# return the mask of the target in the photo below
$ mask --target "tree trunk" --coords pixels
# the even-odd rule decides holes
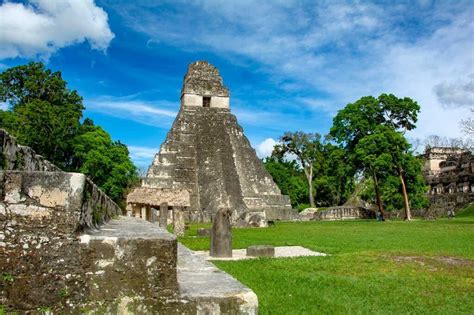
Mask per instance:
[[[307,180],[308,186],[308,190],[310,205],[310,207],[314,208],[315,206],[313,194],[312,180],[313,166],[311,165],[307,168],[303,163],[303,169]]]
[[[309,171],[305,171],[308,183],[308,189],[309,195],[310,207],[314,208],[315,206],[313,192],[312,181],[312,177],[313,169],[312,164],[309,168]]]
[[[384,219],[385,217],[385,212],[383,208],[383,204],[381,198],[379,188],[376,174],[373,172],[374,187],[376,195],[376,199],[379,210],[383,217]]]
[[[399,176],[402,187],[402,190],[405,208],[405,220],[410,221],[411,219],[411,211],[409,203],[408,194],[407,194],[405,182],[403,177],[403,173],[401,169],[399,171]]]

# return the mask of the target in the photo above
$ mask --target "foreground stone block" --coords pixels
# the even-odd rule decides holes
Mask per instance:
[[[137,218],[129,217],[119,217],[103,226],[101,230],[91,231],[80,236],[82,250],[91,252],[90,266],[86,272],[89,293],[87,306],[92,309],[98,309],[100,305],[106,306],[107,312],[118,313],[129,308],[149,312],[155,312],[163,308],[169,299],[175,298],[178,292],[177,275],[176,271],[177,261],[177,244],[176,237],[156,225]],[[127,302],[123,302],[123,297],[127,297]],[[140,307],[136,308],[139,302]]]
[[[239,282],[231,276],[215,267],[212,263],[206,261],[202,258],[182,245],[178,243],[178,281],[180,294],[180,298],[194,305],[195,309],[194,313],[190,312],[185,314],[235,314],[254,315],[258,314],[258,299],[254,292]]]
[[[248,256],[257,257],[274,257],[275,255],[275,250],[274,246],[270,245],[252,245],[254,246],[249,246],[246,251],[246,255]]]
[[[56,172],[4,171],[0,175],[0,189],[4,196],[0,203],[0,225],[6,228],[0,230],[0,273],[10,275],[13,281],[0,285],[0,304],[22,313],[46,306],[68,308],[65,301],[78,306],[88,298],[88,286],[86,277],[91,261],[90,251],[83,251],[77,236],[84,229],[92,229],[121,213],[121,209],[82,174],[74,173]]]

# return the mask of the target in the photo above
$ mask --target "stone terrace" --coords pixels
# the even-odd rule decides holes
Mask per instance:
[[[122,210],[96,186],[82,174],[63,172],[29,148],[17,145],[15,139],[0,129],[0,135],[3,140],[1,148],[2,167],[0,173],[0,272],[2,276],[0,283],[0,303],[8,311],[24,313],[46,310],[56,313],[120,313],[209,314],[232,313],[257,314],[258,301],[253,292],[228,275],[196,257],[188,250],[180,246],[178,256],[178,243],[175,236],[153,224],[142,219],[121,216]]]

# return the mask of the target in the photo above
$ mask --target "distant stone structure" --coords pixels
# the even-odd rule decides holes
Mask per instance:
[[[425,162],[424,173],[425,179],[430,187],[429,192],[430,206],[427,215],[446,215],[448,210],[454,210],[474,201],[474,156],[471,151],[454,148],[442,148],[437,147],[428,149],[425,153]]]
[[[218,209],[224,207],[232,209],[232,222],[234,223],[241,218],[248,217],[248,213],[255,212],[264,213],[265,220],[288,219],[294,215],[288,196],[284,196],[262,164],[237,122],[236,117],[230,112],[229,101],[229,92],[216,68],[205,61],[198,61],[189,65],[184,81],[181,93],[181,108],[164,142],[149,168],[146,176],[137,190],[142,190],[144,196],[147,192],[150,199],[157,198],[168,203],[171,211],[176,205],[171,197],[161,196],[166,191],[178,191],[180,196],[185,189],[189,194],[189,199],[178,205],[184,207],[185,219],[192,222],[210,222]],[[137,191],[133,191],[128,199],[129,209],[145,204],[133,198]]]
[[[432,148],[427,148],[423,156],[425,161],[423,168],[423,172],[426,177],[437,175],[441,170],[442,166],[439,163],[446,161],[449,157],[454,156],[458,156],[464,153],[468,152],[468,150],[458,148],[448,147],[430,147]]]
[[[376,215],[374,210],[368,209],[363,207],[351,206],[337,206],[335,207],[331,207],[324,210],[317,211],[317,208],[309,208],[300,213],[300,220],[305,221],[317,220],[330,221],[340,220],[363,219],[375,219]]]

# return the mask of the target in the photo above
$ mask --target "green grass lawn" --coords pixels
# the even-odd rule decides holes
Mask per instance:
[[[289,245],[300,245],[314,250],[329,253],[329,257],[273,258],[228,262],[220,261],[214,263],[252,289],[258,295],[261,314],[309,314],[330,313],[345,314],[349,313],[376,314],[410,313],[417,314],[474,314],[474,207],[470,207],[453,220],[441,219],[434,221],[417,220],[412,222],[394,221],[381,222],[373,221],[305,222],[277,222],[275,227],[260,229],[254,228],[233,230],[233,248],[244,248],[254,244]],[[209,238],[196,237],[196,229],[205,225],[193,225],[181,242],[193,250],[209,249]]]

